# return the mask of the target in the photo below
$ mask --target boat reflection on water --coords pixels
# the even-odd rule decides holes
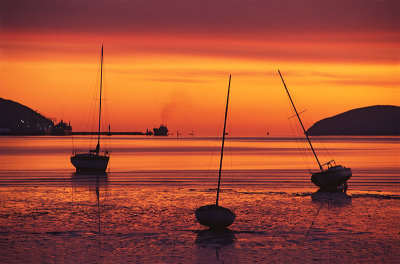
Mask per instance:
[[[237,257],[235,254],[235,245],[236,239],[234,231],[227,228],[222,229],[213,229],[199,230],[195,231],[196,235],[195,241],[197,254],[197,262],[208,263],[233,263],[237,262]],[[215,250],[215,256],[210,253]]]
[[[233,231],[227,228],[224,229],[211,229],[201,230],[195,231],[196,235],[196,238],[195,243],[202,246],[207,247],[219,247],[221,248],[227,245],[233,244],[237,240]]]
[[[85,191],[88,187],[88,191],[90,197],[93,190],[96,194],[97,210],[93,213],[97,219],[97,225],[98,243],[101,244],[101,237],[100,239],[101,231],[101,214],[100,195],[100,191],[102,187],[107,193],[108,177],[107,172],[76,172],[71,175],[71,183],[73,188],[72,192],[73,196],[81,192],[80,190],[82,187]]]
[[[326,216],[329,215],[329,216],[334,215],[335,217],[331,219],[337,218],[341,215],[346,214],[344,208],[348,206],[352,203],[352,197],[348,195],[344,192],[326,192],[326,190],[319,190],[314,193],[311,196],[312,201],[318,206],[312,221],[306,234],[306,237],[312,236],[315,237],[318,232],[314,233],[314,224],[322,222],[326,224],[331,218],[326,219]],[[320,216],[320,219],[317,219],[321,211],[323,216]],[[323,220],[321,220],[321,217],[324,218]]]
[[[76,172],[71,174],[71,183],[73,187],[88,187],[92,188],[94,187],[96,188],[101,186],[102,187],[106,187],[108,184],[108,176],[107,172]]]
[[[352,197],[344,192],[328,192],[321,190],[319,190],[314,193],[311,196],[312,201],[318,203],[322,205],[326,205],[330,206],[341,207],[349,205],[352,203]]]

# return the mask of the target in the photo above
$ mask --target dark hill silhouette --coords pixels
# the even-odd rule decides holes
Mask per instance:
[[[0,132],[3,134],[45,134],[48,130],[50,128],[54,126],[54,122],[28,107],[21,104],[13,101],[0,98]]]
[[[307,130],[307,135],[387,135],[400,135],[400,106],[382,105],[375,105],[377,106],[372,106],[355,109],[339,114],[335,116],[323,119],[317,122]]]

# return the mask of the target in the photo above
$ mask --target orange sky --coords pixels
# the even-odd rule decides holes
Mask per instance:
[[[230,134],[236,136],[264,136],[267,130],[273,135],[291,134],[287,117],[291,115],[284,89],[276,69],[280,69],[299,109],[306,109],[311,121],[308,126],[322,118],[331,116],[354,108],[379,104],[400,105],[399,57],[400,43],[399,19],[392,14],[399,4],[366,1],[372,6],[361,9],[340,1],[340,6],[334,13],[316,2],[285,0],[286,4],[304,2],[298,13],[290,11],[290,21],[276,14],[286,10],[275,1],[268,7],[257,1],[239,1],[232,5],[220,6],[214,1],[204,1],[213,7],[199,5],[194,1],[171,1],[173,5],[165,15],[155,0],[149,4],[126,1],[115,1],[111,9],[109,1],[98,1],[107,22],[83,5],[76,9],[65,1],[55,5],[52,1],[40,0],[37,4],[42,7],[21,5],[26,1],[19,0],[14,4],[8,4],[3,10],[0,37],[0,97],[17,101],[39,111],[46,116],[70,121],[75,131],[88,129],[89,110],[95,101],[94,91],[99,87],[100,44],[104,43],[104,68],[108,118],[113,131],[143,131],[165,121],[171,130],[189,134],[193,129],[196,135],[216,135],[222,125],[229,73],[232,74],[230,109],[228,119]],[[263,7],[267,12],[268,18],[263,17]],[[107,25],[103,30],[96,22]],[[325,1],[335,7],[335,1]],[[230,12],[238,16],[229,17]]]

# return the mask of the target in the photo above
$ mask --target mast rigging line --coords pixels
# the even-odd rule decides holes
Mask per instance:
[[[314,149],[310,140],[307,134],[296,108],[291,97],[286,85],[282,76],[279,69],[278,68],[278,72],[282,81],[289,98],[294,110],[295,110],[297,116],[301,126],[303,130],[308,142],[315,157],[320,168],[321,172],[323,172],[323,169],[319,161]]]
[[[219,173],[218,184],[217,191],[216,204],[218,207],[219,194],[220,190],[221,174],[223,157],[224,145],[225,137],[226,123],[228,110],[229,96],[230,91],[231,75],[229,77],[228,91],[227,96],[227,100],[225,112],[224,126],[223,130],[223,134],[221,152],[220,162]]]

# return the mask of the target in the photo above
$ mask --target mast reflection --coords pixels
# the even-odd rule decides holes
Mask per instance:
[[[235,254],[235,245],[236,239],[234,231],[227,228],[223,229],[211,229],[201,230],[195,231],[196,235],[195,241],[198,261],[203,262],[209,262],[211,263],[216,261],[218,263],[232,263],[236,259]],[[210,253],[215,250],[215,259]]]
[[[76,172],[71,175],[72,194],[74,195],[80,192],[80,189],[88,189],[89,196],[94,190],[96,197],[96,201],[97,209],[94,213],[97,220],[97,232],[99,236],[99,244],[101,243],[100,239],[101,231],[101,205],[100,203],[101,189],[107,193],[108,179],[108,174],[105,172],[97,172],[93,173],[83,172]],[[104,201],[104,196],[103,199]]]

